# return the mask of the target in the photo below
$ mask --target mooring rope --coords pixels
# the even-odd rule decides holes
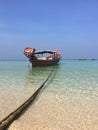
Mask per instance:
[[[29,98],[20,106],[14,111],[11,113],[1,121],[0,122],[0,130],[5,130],[9,127],[12,122],[20,116],[22,116],[20,115],[24,112],[22,111],[25,111],[28,107],[35,99],[40,92],[41,90],[47,82],[51,76],[55,68],[54,66],[52,71],[51,69],[51,72],[47,78],[39,88],[35,91],[33,95]]]

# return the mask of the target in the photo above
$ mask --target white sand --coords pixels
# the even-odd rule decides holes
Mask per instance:
[[[65,94],[65,96],[60,94],[56,95],[52,92],[48,92],[46,95],[46,92],[43,92],[33,105],[17,120],[12,123],[9,129],[10,130],[98,130],[98,95],[91,97],[87,96],[87,92],[86,94],[85,92],[81,94],[81,92],[73,91],[73,93],[70,97]],[[70,95],[71,90],[69,91],[68,89],[67,95],[69,93]]]

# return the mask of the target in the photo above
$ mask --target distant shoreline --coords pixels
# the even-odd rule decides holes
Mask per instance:
[[[93,58],[89,59],[79,58],[75,59],[61,59],[64,60],[74,60],[85,61],[92,60],[93,61],[98,60],[98,59]]]
[[[84,61],[88,61],[89,60],[94,61],[98,60],[98,59],[94,58],[90,58],[92,59],[88,58],[87,59],[85,58],[80,58],[74,59],[64,58],[60,59],[63,60],[73,60]],[[28,61],[28,59],[0,59],[0,61]]]

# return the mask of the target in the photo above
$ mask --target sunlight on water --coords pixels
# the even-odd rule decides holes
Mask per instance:
[[[93,61],[87,60],[89,61],[67,60],[62,60],[58,66],[56,66],[55,71],[53,74],[52,78],[48,83],[45,88],[40,94],[36,100],[34,104],[32,104],[28,110],[17,120],[12,123],[9,129],[10,130],[28,130],[26,129],[33,130],[31,129],[38,130],[93,130],[97,130],[98,128],[98,61]],[[38,67],[32,68],[28,61],[0,61],[0,120],[1,120],[10,113],[14,110],[20,105],[29,97],[33,94],[36,90],[45,80],[51,71],[53,67],[52,66],[46,67]]]

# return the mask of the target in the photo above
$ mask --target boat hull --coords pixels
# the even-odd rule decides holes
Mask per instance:
[[[32,67],[42,66],[46,66],[57,65],[60,59],[61,58],[55,58],[57,59],[47,60],[30,60],[30,61],[32,65]]]

